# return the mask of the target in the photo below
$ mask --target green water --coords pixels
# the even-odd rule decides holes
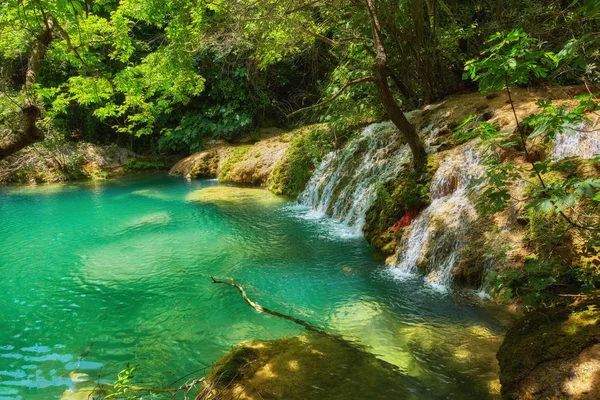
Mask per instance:
[[[419,277],[396,281],[361,238],[347,237],[341,227],[305,218],[306,213],[292,203],[264,196],[260,201],[201,203],[189,201],[189,193],[219,184],[208,181],[191,181],[161,176],[150,176],[101,183],[0,189],[0,322],[0,399],[58,399],[65,390],[75,385],[69,375],[74,370],[110,382],[127,363],[141,364],[142,385],[165,386],[190,372],[209,366],[239,342],[250,339],[271,339],[303,332],[299,326],[252,310],[232,287],[212,284],[208,276],[234,277],[258,303],[301,318],[366,345],[383,359],[397,365],[407,378],[407,398],[493,398],[498,370],[493,357],[503,331],[502,324],[471,295],[431,289]]]

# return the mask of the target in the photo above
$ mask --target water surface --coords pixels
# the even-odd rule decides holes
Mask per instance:
[[[504,328],[498,319],[469,295],[437,291],[418,278],[397,281],[361,238],[345,234],[343,227],[307,218],[311,214],[292,203],[263,192],[231,198],[231,190],[220,191],[218,183],[154,176],[93,183],[0,189],[0,399],[58,399],[67,388],[74,387],[73,371],[111,382],[127,363],[139,364],[144,384],[163,387],[189,373],[210,366],[236,344],[248,339],[272,339],[302,333],[301,327],[252,310],[232,287],[212,284],[209,277],[234,278],[247,289],[248,295],[263,305],[293,315],[368,346],[379,357],[398,366],[407,378],[407,398],[492,399],[497,388],[497,368],[494,355]]]

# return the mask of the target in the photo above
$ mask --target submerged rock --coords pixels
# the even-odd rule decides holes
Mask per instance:
[[[271,341],[256,341],[243,343],[219,361],[207,378],[207,383],[199,392],[195,400],[212,399],[326,399],[330,400],[416,398],[415,394],[408,390],[406,379],[394,366],[378,359],[373,355],[340,338],[318,333],[309,333],[298,336]]]
[[[264,204],[282,203],[284,199],[273,194],[266,190],[255,188],[248,188],[224,186],[214,186],[205,188],[189,193],[186,197],[186,201],[194,202],[220,204],[242,203],[253,204],[251,203]]]
[[[504,341],[497,355],[500,365],[500,379],[502,386],[502,395],[504,399],[532,400],[537,399],[565,399],[590,400],[600,398],[600,312],[598,298],[570,307],[535,311],[528,314],[508,331]]]

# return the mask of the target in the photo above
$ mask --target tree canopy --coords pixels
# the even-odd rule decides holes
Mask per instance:
[[[405,135],[418,159],[424,154],[420,140],[401,112],[473,86],[471,82],[462,78],[464,64],[486,48],[489,35],[510,42],[515,34],[523,45],[522,55],[509,56],[503,61],[509,70],[514,63],[517,84],[579,84],[584,74],[592,84],[598,74],[590,60],[597,55],[598,2],[593,0],[561,1],[493,1],[465,2],[438,0],[289,0],[183,1],[3,0],[0,15],[0,79],[4,108],[2,157],[44,138],[38,126],[55,125],[58,136],[67,138],[75,132],[90,140],[104,143],[127,140],[133,136],[140,147],[154,146],[163,151],[195,151],[209,138],[232,138],[264,125],[328,121],[340,124],[381,117],[386,113]],[[551,73],[547,67],[557,59],[530,67],[527,58],[544,56],[528,50],[543,43],[548,51],[570,61],[569,66]],[[486,75],[467,62],[467,71],[485,84]],[[20,118],[8,115],[22,109]]]

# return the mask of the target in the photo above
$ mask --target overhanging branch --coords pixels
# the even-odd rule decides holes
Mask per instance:
[[[313,109],[321,107],[325,105],[334,101],[345,91],[348,87],[366,82],[373,82],[375,81],[374,77],[364,77],[366,78],[361,78],[345,83],[340,90],[333,95],[333,96],[328,99],[314,105],[297,110],[286,116],[289,118],[300,113]]]

